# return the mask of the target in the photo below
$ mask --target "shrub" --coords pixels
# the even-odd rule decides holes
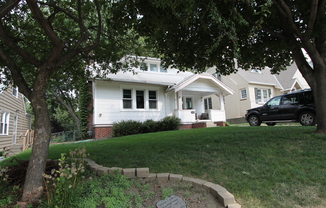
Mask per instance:
[[[153,132],[157,131],[157,122],[153,121],[155,120],[149,119],[145,121],[144,121],[142,125],[142,133],[146,133]]]
[[[160,127],[160,131],[177,130],[178,130],[180,125],[181,125],[181,119],[175,116],[169,116],[165,117],[158,122],[158,126]]]
[[[117,122],[113,124],[112,132],[114,137],[124,136],[129,135],[142,133],[142,122],[138,121],[128,120],[122,120],[121,122]]]

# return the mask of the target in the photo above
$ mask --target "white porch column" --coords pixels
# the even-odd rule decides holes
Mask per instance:
[[[224,112],[225,108],[224,101],[224,97],[222,93],[219,93],[220,106],[220,110],[223,110]]]
[[[182,106],[182,91],[178,91],[177,94],[178,103],[178,107],[177,110],[179,111],[183,109]]]

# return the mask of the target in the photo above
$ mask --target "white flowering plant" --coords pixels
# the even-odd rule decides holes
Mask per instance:
[[[45,181],[46,192],[47,200],[47,207],[64,207],[70,204],[73,195],[74,189],[79,182],[84,179],[85,169],[85,164],[84,160],[87,156],[85,147],[81,148],[74,150],[70,150],[68,158],[65,153],[62,153],[58,163],[59,167],[59,170],[53,169],[51,170],[51,174],[43,174]]]

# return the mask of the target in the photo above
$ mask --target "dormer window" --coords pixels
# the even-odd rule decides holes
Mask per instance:
[[[167,73],[167,68],[163,67],[165,66],[160,65],[160,72]]]
[[[13,87],[12,90],[12,95],[17,98],[18,98],[18,87]]]
[[[251,72],[253,73],[257,73],[262,74],[261,70],[257,69],[252,69]]]
[[[157,72],[158,70],[157,64],[150,64],[150,71]]]
[[[145,71],[149,70],[148,69],[148,67],[146,63],[142,62],[140,65],[140,70]]]

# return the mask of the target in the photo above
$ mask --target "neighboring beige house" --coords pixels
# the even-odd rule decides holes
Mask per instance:
[[[262,106],[266,102],[272,97],[286,93],[290,91],[297,90],[306,89],[310,88],[309,86],[297,68],[298,67],[294,64],[286,68],[288,69],[279,73],[281,74],[275,75],[271,74],[269,69],[267,68],[263,70],[255,70],[247,71],[242,69],[238,69],[238,72],[230,75],[220,77],[221,81],[231,88],[235,93],[232,95],[225,98],[225,105],[226,117],[227,119],[242,118],[244,117],[247,110],[255,107]],[[208,72],[213,73],[213,68]]]
[[[31,129],[31,115],[26,113],[24,97],[20,92],[19,94],[18,88],[14,87],[9,87],[2,91],[3,86],[0,81],[0,151],[2,151],[4,147],[8,147],[12,149],[9,152],[9,154],[13,154],[19,152],[22,148],[22,136],[24,136],[27,131]]]

